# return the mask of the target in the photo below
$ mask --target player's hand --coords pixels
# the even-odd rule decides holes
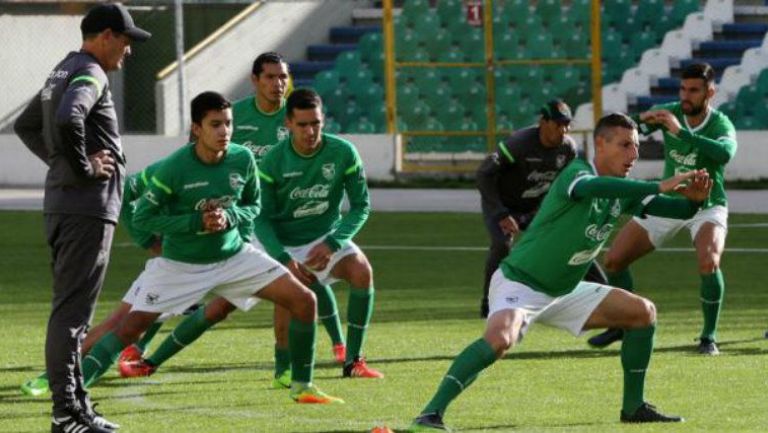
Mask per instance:
[[[149,254],[153,257],[157,257],[162,255],[162,240],[160,237],[156,237],[152,245],[148,248]]]
[[[649,124],[656,124],[657,122],[656,115],[658,111],[659,110],[650,110],[648,111],[643,112],[639,115],[639,119],[644,123]]]
[[[333,253],[330,247],[324,242],[320,242],[310,250],[303,265],[314,271],[322,271],[327,267]]]
[[[313,274],[301,264],[294,260],[290,260],[286,265],[290,272],[303,284],[307,286],[317,281],[317,277]]]
[[[695,170],[677,175],[660,182],[659,187],[659,193],[667,193],[677,191],[686,188],[689,180],[692,180],[697,177],[704,177],[708,178],[709,176],[706,170]]]
[[[222,231],[226,229],[228,225],[228,223],[225,212],[222,208],[215,208],[210,210],[204,211],[202,216],[203,220],[203,229],[207,232],[214,233]]]
[[[95,178],[102,179],[108,179],[115,173],[115,161],[109,150],[104,149],[88,156],[89,161]]]
[[[675,191],[694,202],[703,202],[709,195],[713,185],[713,181],[706,170],[697,170],[691,182],[690,182]]]
[[[655,116],[656,122],[661,125],[665,127],[668,131],[674,135],[678,134],[681,128],[681,124],[677,118],[674,114],[667,110],[657,110]]]
[[[498,221],[498,223],[501,230],[505,235],[510,236],[516,236],[520,231],[519,227],[516,220],[511,216],[507,216]]]

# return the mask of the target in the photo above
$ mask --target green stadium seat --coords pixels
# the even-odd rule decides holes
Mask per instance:
[[[404,2],[402,10],[402,15],[406,17],[413,22],[416,23],[418,19],[430,13],[429,0],[408,0]]]
[[[559,0],[538,0],[536,7],[536,12],[543,22],[548,25],[555,22],[561,16],[562,12],[561,1]]]
[[[456,125],[460,123],[465,116],[466,110],[464,106],[453,98],[447,105],[438,106],[435,110],[437,117],[443,125],[447,125],[447,129],[453,129]]]
[[[415,52],[420,49],[420,40],[418,34],[413,30],[407,29],[403,31],[395,34],[395,54],[398,60],[405,60],[407,61],[412,59]]]
[[[349,88],[352,93],[357,93],[360,91],[373,84],[373,75],[371,71],[364,67],[359,67],[358,69],[352,70],[347,70],[343,73],[339,73],[346,81]]]
[[[426,131],[445,131],[444,126],[437,118],[430,116],[427,120],[424,126]]]
[[[510,21],[523,19],[531,13],[530,3],[529,0],[510,0],[504,2],[503,8],[504,14],[508,17]]]
[[[522,102],[515,107],[513,112],[509,113],[513,124],[514,124],[517,130],[531,125],[538,119],[538,113],[536,108],[529,103]]]
[[[657,19],[665,14],[664,0],[640,0],[638,4],[637,10],[635,15],[637,20],[644,25],[652,25]]]
[[[638,33],[634,34],[631,40],[630,46],[630,50],[633,54],[635,58],[639,58],[645,51],[656,46],[656,35],[651,31],[645,31]]]
[[[405,106],[415,105],[419,100],[419,89],[414,84],[410,83],[399,83],[398,81],[396,96],[398,107]]]
[[[430,13],[422,16],[416,24],[414,30],[418,33],[420,38],[423,40],[427,39],[429,36],[437,32],[442,29],[442,25],[438,16],[435,14]]]
[[[674,19],[671,15],[665,14],[658,18],[650,24],[649,29],[655,34],[657,41],[662,39],[665,34],[669,31],[675,28],[680,26],[680,23]]]
[[[312,87],[323,97],[339,86],[340,78],[339,73],[334,69],[322,71],[315,75]]]
[[[549,79],[556,94],[563,95],[572,87],[579,83],[582,79],[579,68],[572,65],[568,65],[556,68],[550,68]]]
[[[341,125],[336,121],[334,117],[330,116],[325,116],[324,120],[323,129],[324,132],[334,134],[339,134],[341,131]]]
[[[445,68],[443,75],[445,81],[447,81],[454,91],[460,89],[465,88],[474,83],[478,83],[481,78],[481,72],[479,69],[469,68]]]
[[[333,89],[322,96],[326,106],[330,108],[337,108],[343,106],[349,98],[350,92],[345,84],[341,83]]]
[[[603,59],[605,59],[613,53],[617,53],[622,51],[623,43],[623,38],[621,34],[617,31],[611,29],[602,34],[602,49]]]
[[[372,134],[377,132],[377,128],[375,124],[369,120],[367,116],[361,115],[357,120],[352,122],[346,129],[346,133],[361,134]]]
[[[408,60],[415,62],[430,62],[431,60],[429,52],[423,47],[419,47],[418,49],[413,52]]]
[[[374,53],[382,52],[384,43],[382,34],[378,32],[370,32],[362,36],[359,42],[358,48],[357,48],[360,53],[361,60],[366,61],[370,61],[375,55]]]
[[[379,52],[374,55],[369,55],[367,60],[362,63],[372,72],[374,82],[382,84],[383,82],[384,72],[385,56],[383,52]]]
[[[565,53],[567,58],[572,59],[582,59],[590,57],[591,49],[589,38],[582,33],[578,32],[574,32],[561,43],[561,46]]]
[[[518,104],[522,93],[519,86],[507,85],[502,87],[497,86],[496,93],[496,100],[498,107],[498,111],[503,111],[506,113],[511,113]]]
[[[506,60],[515,58],[516,54],[521,48],[518,36],[513,32],[507,32],[500,37],[494,39],[494,48],[497,58]]]
[[[453,40],[448,30],[442,28],[433,33],[426,35],[422,41],[425,48],[429,53],[431,59],[438,59],[442,53],[450,48]]]
[[[428,93],[434,90],[434,88],[438,86],[442,80],[442,75],[439,68],[409,68],[409,75],[414,84],[418,87],[421,94]]]
[[[492,19],[493,31],[493,35],[495,39],[501,38],[504,34],[510,33],[509,24],[509,19],[506,14],[504,14],[503,8],[495,7],[494,12]]]
[[[618,28],[628,17],[632,16],[631,4],[631,0],[611,0],[604,3],[603,10],[603,20],[608,24]]]
[[[450,104],[453,98],[452,90],[448,84],[444,82],[438,82],[437,85],[431,85],[429,89],[421,88],[422,93],[426,102],[430,105],[432,111],[439,111],[439,108]]]
[[[398,114],[407,124],[410,130],[416,130],[417,131],[424,130],[428,119],[431,115],[431,109],[424,101],[420,100],[413,104],[403,104],[398,99]]]
[[[484,35],[482,30],[477,28],[472,28],[463,34],[459,42],[464,55],[465,61],[470,62],[482,62],[484,59]]]
[[[743,107],[748,107],[750,112],[753,111],[753,107],[764,103],[763,91],[756,85],[751,85],[747,86],[743,86],[739,91],[737,95],[737,100],[739,105]]]
[[[348,98],[340,107],[336,106],[337,110],[334,111],[334,115],[337,120],[342,126],[342,130],[348,130],[350,125],[358,120],[363,113],[362,107],[357,103],[353,94],[351,94]]]
[[[484,104],[486,96],[485,85],[478,82],[474,82],[466,86],[459,88],[453,87],[453,94],[457,99],[462,100],[467,108],[470,108],[470,105],[479,101],[480,103]]]
[[[580,23],[583,27],[588,29],[591,18],[591,0],[572,0],[567,12],[565,15],[569,16],[573,23]]]
[[[766,68],[761,71],[756,80],[755,85],[764,93],[768,92],[768,68]]]
[[[436,12],[440,19],[440,20],[444,25],[461,20],[465,18],[464,12],[462,4],[462,0],[439,0],[436,7]]]
[[[538,15],[531,14],[526,17],[522,22],[517,22],[518,27],[523,33],[521,34],[526,35],[526,40],[532,35],[537,35],[546,32],[546,27],[541,19]]]
[[[343,75],[345,71],[349,71],[354,70],[360,68],[362,63],[360,58],[360,54],[358,50],[352,50],[350,51],[346,51],[338,55],[335,60],[334,68],[340,72]]]
[[[554,46],[552,37],[548,32],[540,32],[533,37],[529,37],[526,43],[526,52],[529,58],[534,59],[544,59],[557,57],[554,54]]]
[[[361,106],[366,107],[372,106],[376,104],[381,104],[384,100],[385,96],[384,89],[380,84],[370,83],[368,85],[358,88],[353,88],[352,91],[356,98],[356,99]]]
[[[700,8],[700,0],[677,0],[673,2],[672,10],[669,15],[673,21],[678,26],[682,24],[688,15],[692,13],[697,12]]]
[[[739,130],[754,130],[758,129],[758,121],[752,116],[743,115],[736,118],[734,122],[734,126]]]
[[[581,104],[591,101],[591,90],[588,83],[581,82],[576,85],[572,87],[563,95],[563,99],[572,107],[576,107]]]

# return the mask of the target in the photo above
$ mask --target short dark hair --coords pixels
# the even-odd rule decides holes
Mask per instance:
[[[322,101],[318,93],[311,89],[305,88],[300,88],[293,91],[287,99],[286,106],[286,116],[290,118],[293,116],[293,110],[298,109],[313,109],[318,107],[322,108]]]
[[[207,91],[199,94],[191,101],[191,110],[192,122],[200,125],[207,112],[212,110],[219,111],[226,109],[231,108],[232,104],[229,100],[219,93],[211,91]]]
[[[712,84],[715,80],[715,73],[712,67],[707,63],[703,62],[701,63],[695,63],[688,66],[683,70],[681,75],[682,79],[704,79],[707,85]]]
[[[283,63],[287,63],[280,53],[274,52],[266,52],[259,55],[254,61],[252,67],[252,74],[258,77],[263,70],[263,65],[266,63],[278,64]]]
[[[632,130],[637,130],[637,125],[635,121],[625,114],[616,112],[609,114],[599,119],[594,131],[593,136],[596,140],[599,135],[610,140],[610,131],[612,128],[619,127]]]

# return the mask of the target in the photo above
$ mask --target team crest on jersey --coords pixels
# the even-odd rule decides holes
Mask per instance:
[[[335,174],[335,164],[333,163],[327,163],[322,166],[322,174],[324,178],[328,180],[332,180],[334,178]]]
[[[286,139],[289,135],[289,129],[283,126],[281,126],[277,128],[277,139],[278,141]]]
[[[236,190],[237,189],[245,184],[245,180],[243,178],[240,174],[236,172],[233,172],[229,174],[229,181],[231,188]]]
[[[555,163],[557,168],[560,169],[565,165],[566,160],[566,156],[564,155],[557,155]]]
[[[159,300],[160,296],[159,294],[151,293],[147,293],[146,298],[146,304],[149,305],[153,305]]]
[[[612,217],[618,217],[621,213],[621,204],[620,202],[617,198],[611,208],[610,213]]]

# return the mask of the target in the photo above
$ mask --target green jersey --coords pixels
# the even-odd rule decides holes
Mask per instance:
[[[278,143],[262,158],[259,174],[262,180],[263,211],[256,223],[256,234],[270,255],[284,263],[290,259],[283,247],[303,245],[325,236],[325,241],[332,250],[336,251],[343,247],[359,230],[367,219],[370,211],[370,201],[364,172],[361,160],[353,144],[336,136],[323,133],[321,148],[311,156],[300,155],[293,147],[291,137]],[[341,216],[342,199],[346,193],[351,208],[345,216]]]
[[[737,145],[735,128],[727,116],[711,107],[703,122],[695,128],[690,127],[682,110],[680,102],[675,102],[652,107],[652,110],[667,110],[674,114],[682,126],[677,136],[664,129],[664,152],[665,156],[664,179],[696,169],[706,169],[714,184],[709,198],[702,207],[706,208],[717,205],[727,206],[727,198],[724,185],[724,178],[725,166],[736,153]],[[650,125],[641,123],[640,131],[647,134],[659,129],[659,125]]]
[[[140,198],[143,194],[152,176],[162,162],[161,160],[151,164],[141,171],[128,176],[124,187],[123,200],[120,217],[120,222],[125,227],[131,238],[137,245],[145,249],[151,247],[158,237],[153,233],[145,231],[138,228],[133,222],[136,207]]]
[[[644,208],[643,198],[658,193],[658,183],[615,178],[608,178],[613,184],[621,184],[613,194],[602,194],[609,197],[575,198],[572,191],[577,184],[592,179],[600,179],[593,165],[581,159],[576,159],[565,168],[553,183],[532,223],[502,262],[501,269],[506,278],[526,284],[533,289],[554,297],[570,293],[583,278],[589,267],[616,226],[617,220],[622,213],[637,213]]]
[[[265,113],[258,107],[255,95],[236,101],[233,107],[233,116],[234,128],[231,140],[247,147],[254,153],[257,163],[261,160],[271,146],[286,138],[289,133],[285,125],[285,103],[274,113]]]
[[[252,221],[259,213],[259,183],[256,165],[252,152],[245,147],[231,142],[224,158],[216,164],[206,164],[197,157],[193,144],[188,144],[164,159],[153,175],[135,211],[134,222],[139,229],[163,235],[163,257],[187,263],[214,263],[228,258],[240,251],[244,243],[237,228]],[[213,233],[204,231],[202,220],[203,211],[223,207],[228,224],[225,230]]]

